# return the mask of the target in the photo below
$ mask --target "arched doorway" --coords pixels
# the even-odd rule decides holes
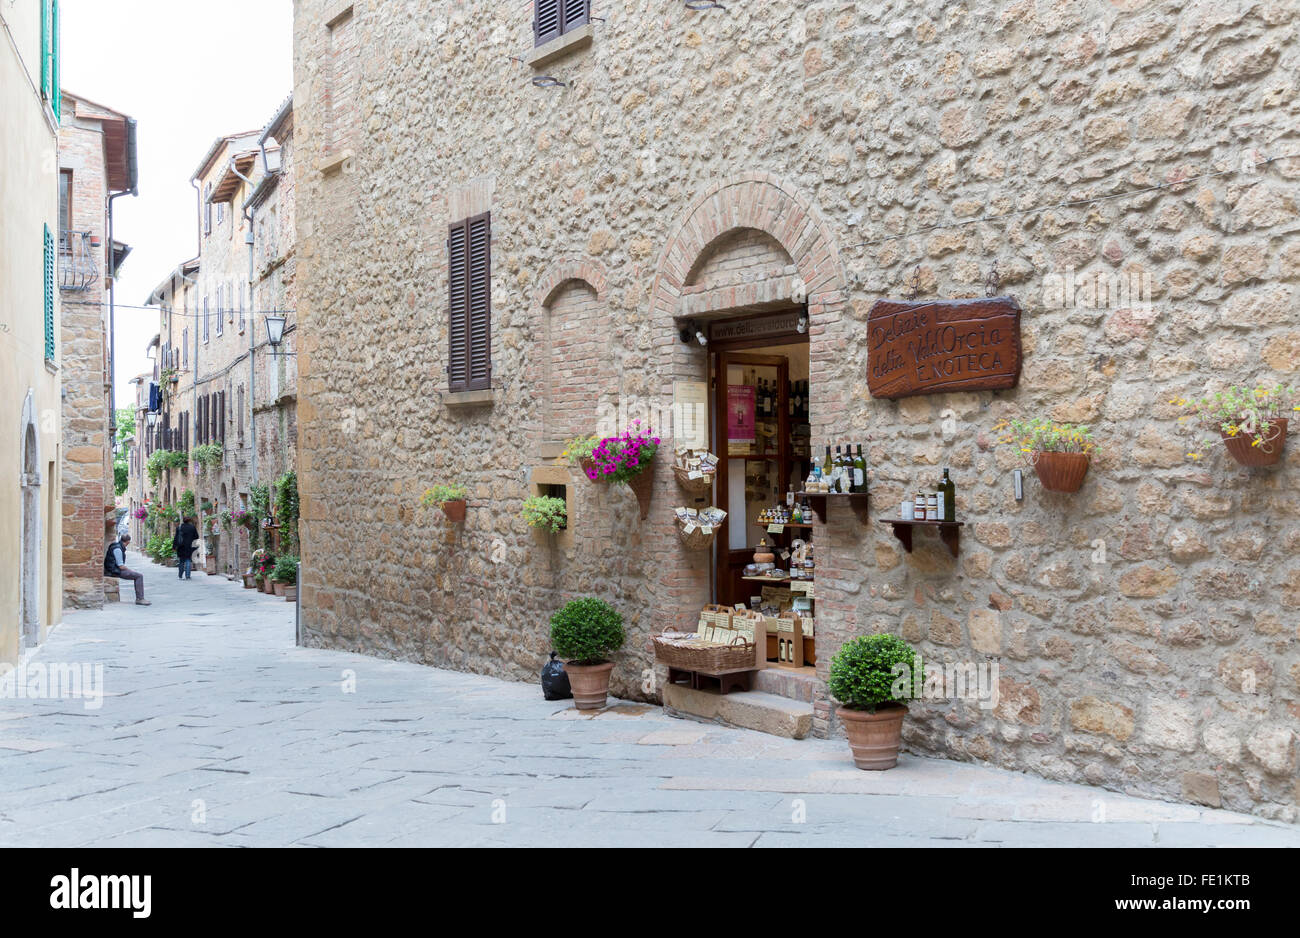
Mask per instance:
[[[20,427],[21,542],[20,561],[20,639],[22,647],[33,647],[39,643],[41,631],[41,576],[40,565],[42,536],[40,506],[41,485],[39,437],[36,427],[33,393],[30,389],[24,403]]]

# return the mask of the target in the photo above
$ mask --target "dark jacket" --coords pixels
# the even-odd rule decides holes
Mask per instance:
[[[200,537],[197,528],[192,524],[184,522],[179,527],[174,537],[173,544],[177,557],[181,559],[189,559],[193,553],[192,543]]]
[[[120,547],[122,550],[122,556],[125,560],[125,550],[122,546],[120,540],[109,545],[104,558],[104,574],[107,576],[118,576],[120,570],[120,566],[117,560],[116,553]]]

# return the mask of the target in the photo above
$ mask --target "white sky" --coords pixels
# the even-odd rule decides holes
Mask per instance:
[[[116,303],[139,306],[177,264],[197,254],[196,198],[189,179],[216,137],[263,127],[292,88],[291,0],[61,0],[63,85],[66,89],[138,120],[139,196],[114,200],[115,237],[132,246],[132,253],[122,267],[116,291]],[[151,367],[144,348],[158,329],[157,312],[119,307],[116,315],[117,405],[129,406],[133,398],[129,379]]]

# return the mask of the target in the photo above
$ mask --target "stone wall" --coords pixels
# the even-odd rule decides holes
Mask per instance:
[[[303,623],[308,642],[533,681],[547,652],[547,616],[571,596],[596,592],[623,610],[631,635],[615,673],[615,693],[646,697],[650,630],[687,621],[708,597],[708,569],[679,548],[664,513],[682,497],[660,465],[652,519],[639,523],[631,494],[571,478],[571,530],[554,540],[534,535],[517,516],[530,485],[552,477],[543,387],[546,309],[575,296],[597,303],[609,382],[590,395],[614,397],[630,416],[667,413],[674,380],[705,380],[706,354],[678,342],[675,316],[806,297],[810,315],[813,443],[870,440],[871,523],[833,513],[818,537],[819,672],[848,636],[900,632],[935,662],[998,662],[1002,681],[996,710],[961,701],[914,704],[905,737],[913,751],[1294,819],[1297,802],[1295,726],[1300,712],[1300,511],[1295,507],[1296,447],[1278,470],[1250,472],[1223,460],[1188,464],[1169,400],[1232,383],[1290,381],[1298,367],[1296,160],[1257,161],[1297,153],[1298,12],[1292,2],[1102,2],[737,4],[700,14],[676,4],[596,1],[594,43],[544,66],[564,87],[537,89],[516,57],[531,49],[530,5],[479,2],[423,9],[356,0],[358,126],[345,161],[330,150],[338,132],[322,102],[332,21],[349,3],[296,0],[295,33],[299,214],[301,488],[305,521]],[[864,322],[874,299],[905,294],[916,271],[922,297],[979,296],[995,260],[1002,289],[1022,304],[1025,369],[1017,390],[878,401],[867,395]],[[472,186],[489,196],[493,229],[493,389],[487,396],[447,394],[447,225],[464,217],[458,193]],[[1000,417],[1036,413],[1091,423],[1105,447],[1077,496],[1049,495],[1030,478],[1023,503],[1011,494],[1016,455],[994,445]],[[945,466],[952,468],[965,527],[958,559],[921,534],[909,555],[876,519]],[[785,268],[713,290],[690,279],[742,240],[738,229],[762,231],[790,258]],[[414,508],[420,490],[438,480],[470,483],[469,520],[452,528]],[[1139,275],[1151,304],[1060,296],[1066,277]],[[816,703],[816,732],[839,731],[824,692]]]
[[[108,261],[107,202],[108,193],[104,131],[94,108],[65,95],[63,99],[64,118],[59,130],[59,168],[72,172],[71,240],[60,246],[59,277],[61,286],[87,286],[83,289],[61,289],[62,310],[61,342],[63,381],[63,505],[62,548],[64,605],[74,608],[98,608],[104,603],[102,558],[114,528],[114,491],[110,434],[111,394],[108,367]],[[84,249],[93,255],[98,274],[64,275],[65,270]],[[83,244],[80,234],[89,231],[100,243],[92,249]]]

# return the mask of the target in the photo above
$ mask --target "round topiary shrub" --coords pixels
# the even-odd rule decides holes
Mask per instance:
[[[595,597],[585,597],[571,601],[551,617],[551,640],[553,648],[561,658],[578,665],[589,665],[602,663],[623,644],[625,638],[621,616],[611,605]]]
[[[844,644],[832,659],[829,669],[828,690],[846,709],[873,711],[879,706],[912,698],[913,682],[922,666],[921,658],[903,639],[891,634],[875,634],[855,638]]]

